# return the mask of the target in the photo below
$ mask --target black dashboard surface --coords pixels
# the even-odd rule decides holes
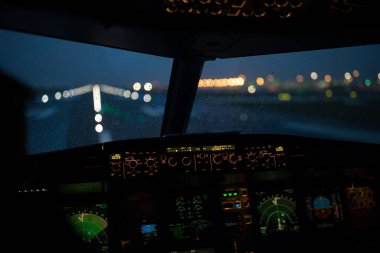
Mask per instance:
[[[376,234],[379,227],[379,211],[377,205],[379,197],[379,175],[376,155],[380,150],[380,145],[292,136],[272,135],[243,135],[232,133],[216,134],[182,135],[148,139],[140,139],[107,143],[64,151],[35,155],[27,157],[24,175],[19,188],[19,194],[23,196],[46,195],[66,216],[68,221],[86,244],[98,252],[254,252],[306,250],[310,252],[329,250],[371,252],[379,250]]]

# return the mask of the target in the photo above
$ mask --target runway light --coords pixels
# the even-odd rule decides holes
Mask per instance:
[[[93,98],[94,108],[95,112],[100,112],[101,110],[101,101],[100,86],[98,85],[94,85],[93,88]]]
[[[105,93],[107,94],[119,96],[123,96],[124,92],[124,89],[119,88],[117,87],[113,87],[108,85],[104,85],[104,84],[100,86],[100,90]]]
[[[102,115],[98,113],[98,114],[95,115],[95,121],[99,123],[102,121]]]
[[[260,77],[259,76],[256,80],[256,84],[260,86],[264,85],[265,81],[264,78]]]
[[[42,96],[41,100],[43,103],[47,103],[49,99],[48,94],[47,96],[46,94]]]
[[[329,83],[333,80],[332,79],[331,75],[327,74],[326,74],[324,78],[325,82]]]
[[[133,90],[138,91],[141,89],[141,84],[138,82],[137,82],[133,84]]]
[[[89,85],[87,85],[80,87],[72,89],[69,90],[69,97],[72,97],[81,95],[91,92],[91,91],[93,87],[90,83]]]
[[[126,98],[130,98],[131,96],[131,91],[129,90],[125,90],[123,94],[124,97]]]
[[[55,98],[56,100],[60,100],[62,96],[61,92],[56,92],[55,94]]]
[[[149,91],[151,91],[153,86],[152,87],[152,83],[148,82],[144,84],[144,90]]]
[[[68,98],[69,96],[69,92],[70,91],[67,90],[63,91],[63,96],[64,98]]]
[[[230,87],[243,86],[245,82],[245,76],[243,75],[241,75],[236,78],[232,78],[214,79],[203,79],[199,80],[198,85],[199,88],[217,88]]]
[[[245,79],[241,76],[239,76],[236,80],[236,86],[243,86],[245,81]]]
[[[253,94],[257,91],[256,90],[255,86],[251,85],[249,86],[248,87],[248,93]]]
[[[101,124],[97,124],[95,127],[95,131],[99,133],[101,133],[103,130],[103,126]]]
[[[150,102],[152,98],[150,94],[145,94],[143,98],[144,102],[149,103]]]
[[[300,74],[299,73],[296,77],[296,81],[299,83],[302,83],[304,81],[304,77]]]
[[[350,81],[352,78],[351,74],[348,72],[347,71],[344,75],[344,78],[348,81]]]
[[[311,72],[310,76],[312,80],[317,80],[318,76],[319,75],[315,72]]]
[[[139,97],[139,93],[137,92],[132,92],[131,96],[132,100],[137,100]]]

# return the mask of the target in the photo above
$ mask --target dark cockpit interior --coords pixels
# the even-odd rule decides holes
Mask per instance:
[[[6,134],[12,137],[3,158],[13,162],[5,174],[11,185],[6,192],[14,203],[7,209],[6,236],[13,251],[66,252],[111,252],[224,253],[305,252],[377,252],[380,248],[378,237],[380,227],[378,155],[380,151],[380,64],[379,2],[367,0],[133,0],[123,3],[112,1],[79,5],[77,1],[33,1],[0,1],[0,68],[5,97],[1,103],[7,119]]]

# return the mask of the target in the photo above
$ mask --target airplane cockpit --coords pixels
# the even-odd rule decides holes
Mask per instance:
[[[74,1],[44,2],[0,1],[0,68],[5,97],[2,104],[7,119],[6,131],[14,148],[2,154],[15,164],[9,168],[12,197],[15,203],[9,210],[6,230],[11,238],[21,238],[21,242],[12,244],[13,251],[68,252],[73,251],[111,253],[138,252],[203,253],[326,252],[379,252],[378,233],[380,228],[378,155],[380,150],[380,39],[378,14],[380,7],[374,0],[133,0],[122,4],[115,1],[80,6]]]

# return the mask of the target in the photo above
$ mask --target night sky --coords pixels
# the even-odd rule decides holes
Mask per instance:
[[[0,30],[0,69],[23,81],[33,87],[51,87],[68,88],[75,87],[90,83],[102,83],[115,86],[124,87],[135,82],[158,81],[163,86],[168,85],[171,69],[172,59],[161,57],[125,51],[118,49],[80,43],[4,30]],[[244,57],[206,62],[202,78],[216,78],[235,77],[243,73],[249,78],[271,74],[281,80],[294,79],[297,74],[302,74],[308,79],[311,71],[316,71],[321,77],[328,73],[335,79],[343,79],[344,72],[351,72],[355,69],[359,70],[361,78],[368,78],[375,80],[380,69],[380,45],[372,45],[368,46],[302,52],[250,57]]]
[[[0,69],[1,69],[33,87],[45,87],[72,88],[88,84],[98,83],[121,87],[132,84],[137,81],[142,82],[158,80],[164,85],[168,85],[169,81],[172,59],[137,53],[99,46],[80,43],[45,37],[3,30],[0,29]]]

